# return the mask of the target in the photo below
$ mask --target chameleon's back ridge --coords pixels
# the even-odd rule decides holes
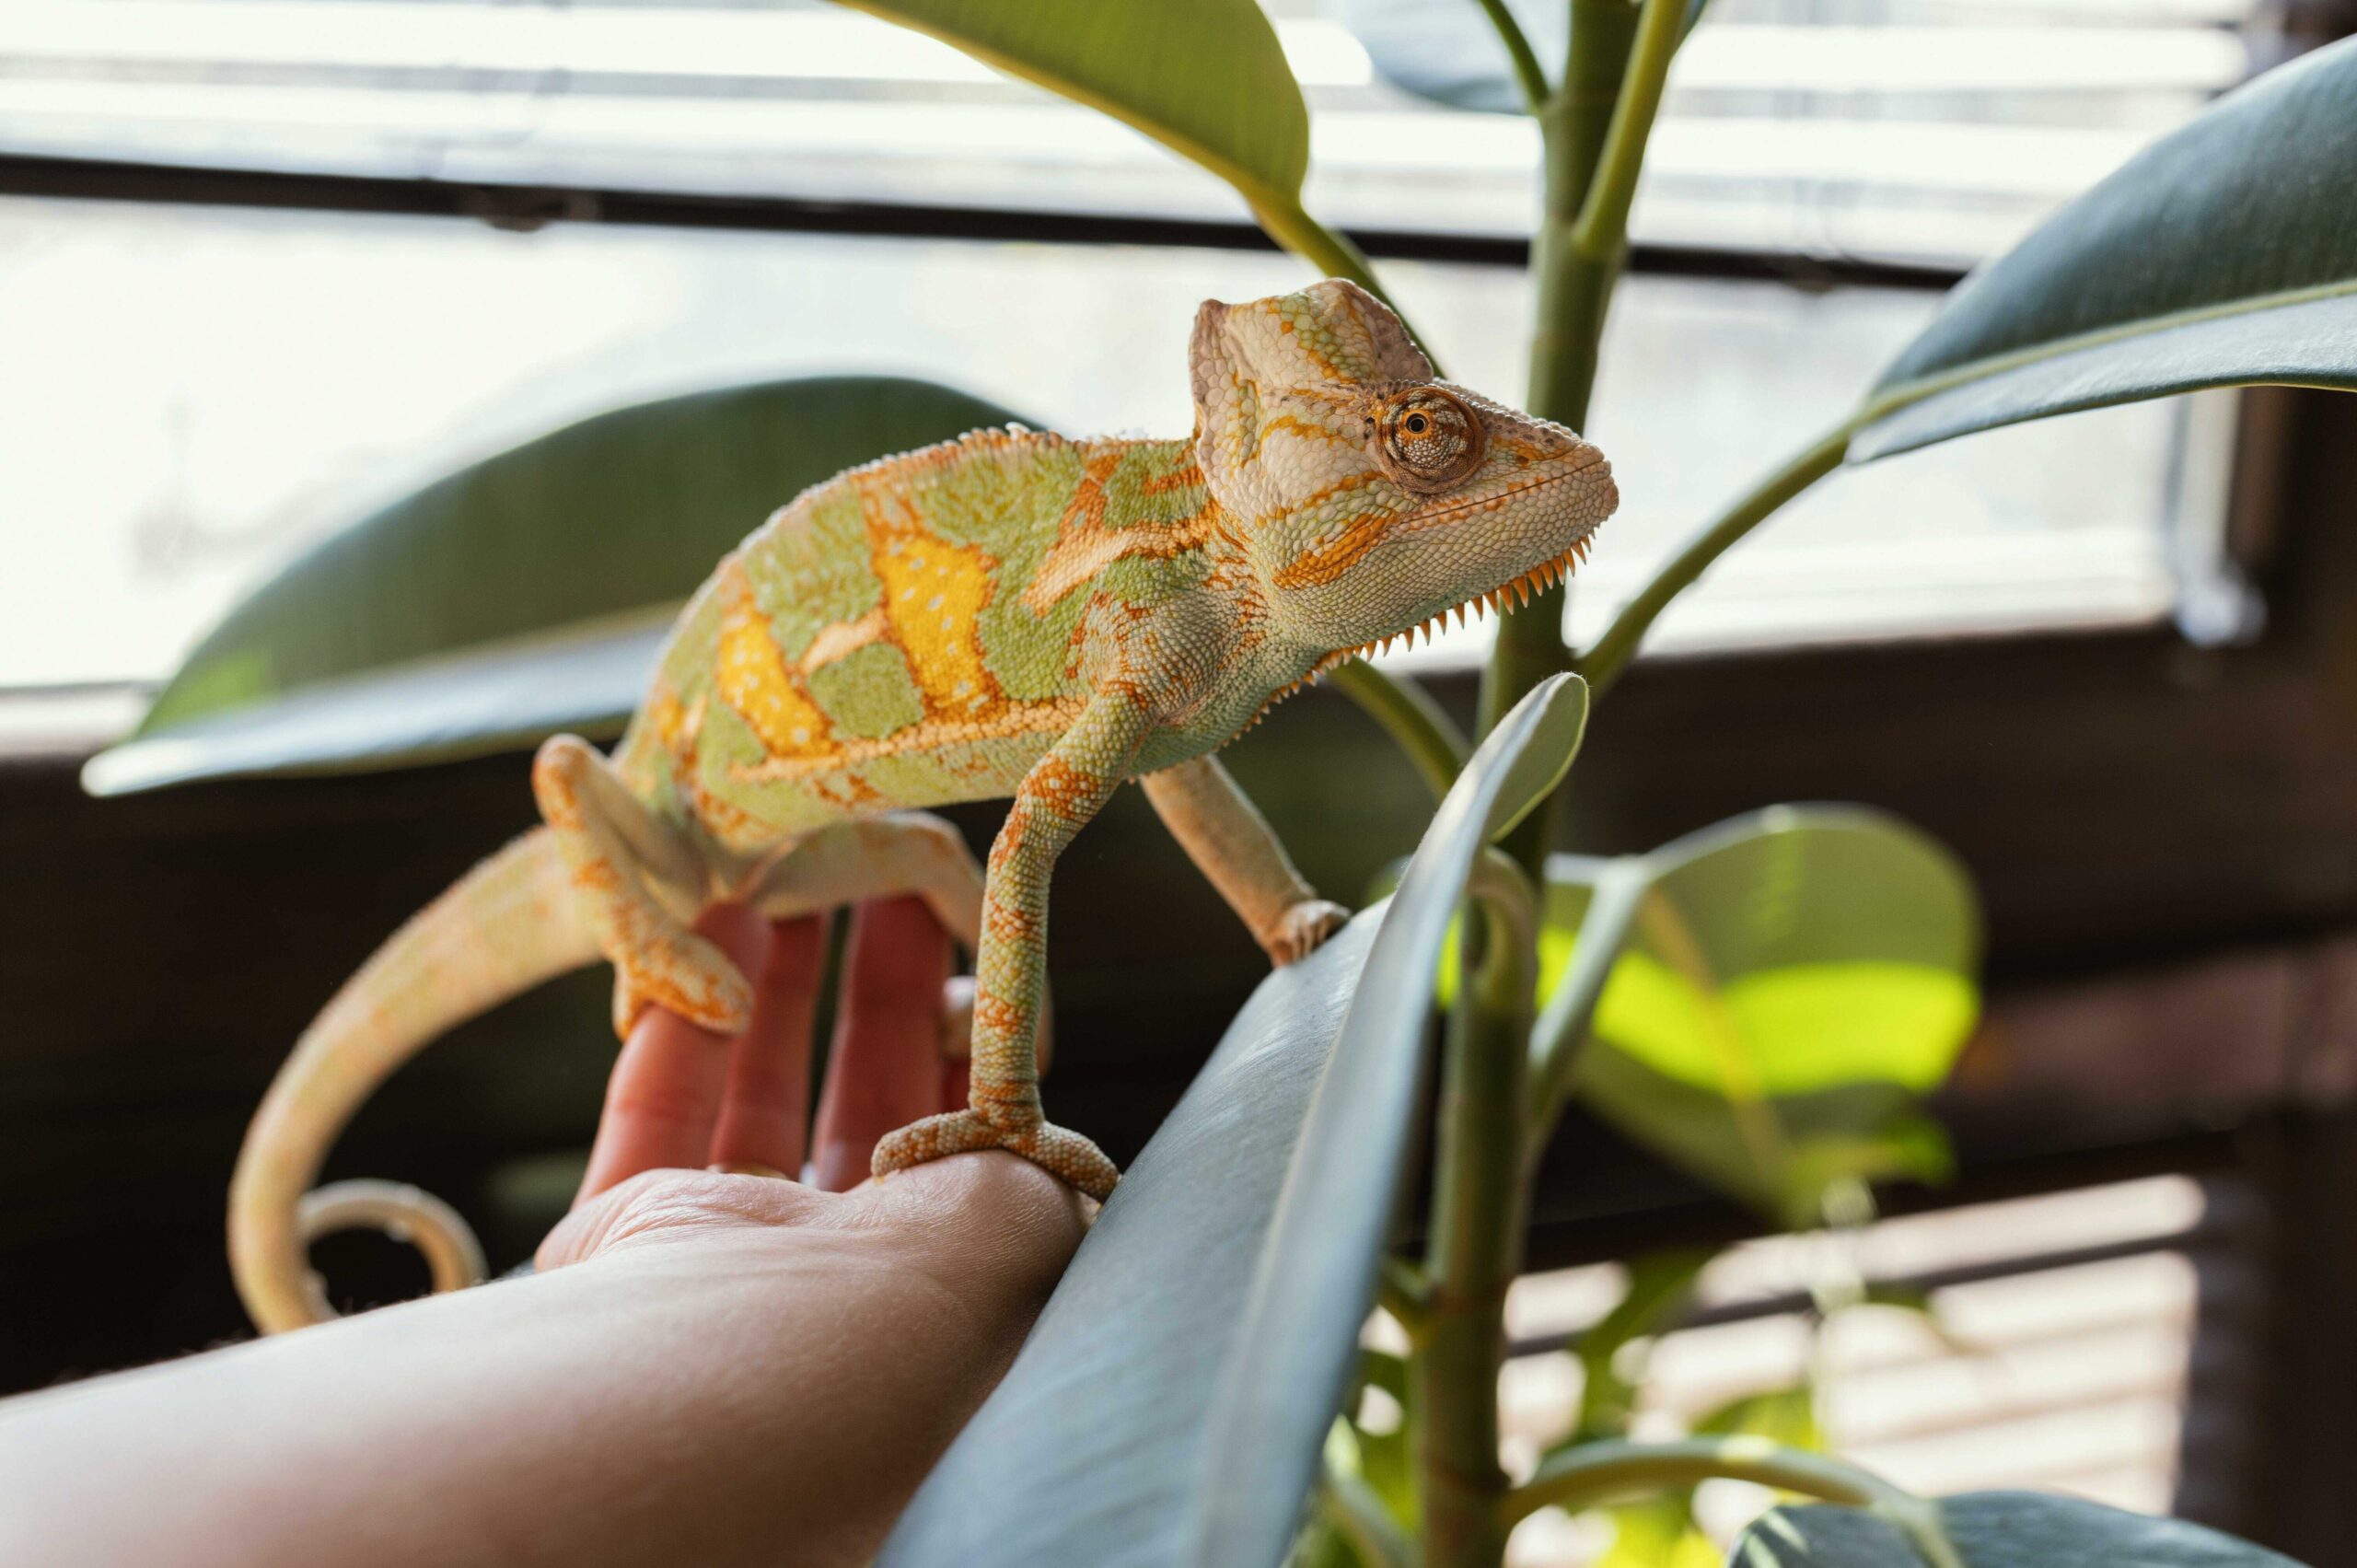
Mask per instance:
[[[1331,280],[1271,300],[1202,307],[1189,348],[1197,428],[1187,440],[1087,440],[1016,429],[986,431],[853,469],[794,498],[723,560],[674,627],[639,713],[612,758],[561,735],[536,758],[532,783],[546,825],[471,875],[390,940],[308,1029],[249,1135],[232,1204],[232,1252],[241,1294],[265,1330],[329,1315],[302,1252],[310,1232],[346,1223],[383,1223],[424,1237],[442,1289],[482,1267],[462,1224],[423,1195],[379,1185],[300,1198],[343,1124],[375,1085],[444,1028],[599,953],[614,963],[617,1030],[658,1005],[723,1036],[742,1032],[750,1003],[748,979],[689,926],[708,904],[737,901],[773,920],[898,894],[918,894],[975,960],[969,1108],[904,1128],[877,1148],[877,1176],[962,1151],[1006,1148],[1104,1199],[1119,1174],[1092,1143],[1043,1119],[1034,1051],[1043,1004],[1049,888],[1056,857],[1123,781],[1137,779],[1173,833],[1279,965],[1311,952],[1348,914],[1313,892],[1213,753],[1325,668],[1467,610],[1497,609],[1571,571],[1618,500],[1608,463],[1574,434],[1438,380],[1388,308],[1352,284]],[[984,867],[927,807],[1002,797],[1012,801]]]

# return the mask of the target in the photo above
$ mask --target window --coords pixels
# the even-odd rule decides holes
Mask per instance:
[[[597,408],[715,381],[823,369],[892,369],[955,382],[1073,430],[1184,429],[1183,331],[1195,299],[1276,291],[1300,276],[1294,261],[1188,249],[928,241],[561,223],[532,234],[440,220],[41,200],[0,203],[0,334],[17,373],[0,391],[0,528],[16,568],[0,586],[0,684],[150,682],[239,591],[368,497]],[[1241,216],[1225,188],[1113,123],[993,74],[942,45],[825,6],[489,4],[480,0],[22,0],[0,11],[0,149],[54,190],[78,161],[475,185],[465,204],[597,216],[602,192],[927,207],[934,228],[1020,210],[1038,233],[1090,215],[1234,226]],[[1641,268],[1620,297],[1592,433],[1617,459],[1628,501],[1575,595],[1574,630],[1587,632],[1719,502],[1834,419],[1935,306],[1930,284],[1991,250],[2240,75],[2271,45],[2243,0],[1720,1],[1679,62],[1637,220]],[[2215,582],[2234,405],[2225,395],[2013,431],[1836,478],[1727,563],[1662,629],[1666,648],[2154,621]],[[1383,80],[1381,6],[1299,4],[1276,6],[1280,34],[1314,105],[1313,204],[1331,220],[1463,261],[1387,261],[1385,272],[1462,379],[1511,397],[1520,385],[1525,288],[1511,261],[1532,203],[1530,127],[1416,99]],[[1803,290],[1695,259],[1694,251],[1900,265],[1877,285]],[[1486,632],[1456,634],[1407,663],[1465,663]],[[1685,258],[1673,276],[1644,270],[1665,246]]]

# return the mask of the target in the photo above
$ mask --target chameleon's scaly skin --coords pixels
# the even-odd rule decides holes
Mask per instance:
[[[543,747],[533,781],[548,826],[467,879],[371,960],[308,1033],[256,1121],[233,1193],[232,1240],[241,1289],[265,1329],[321,1316],[294,1205],[342,1121],[386,1071],[454,1017],[597,950],[616,964],[618,1028],[656,1004],[725,1034],[744,1027],[749,985],[688,923],[709,901],[737,899],[773,917],[899,891],[921,891],[977,958],[969,1109],[905,1128],[877,1149],[878,1175],[963,1149],[1009,1147],[1101,1198],[1118,1175],[1094,1144],[1041,1119],[1033,1044],[1041,1011],[1049,878],[1058,854],[1124,779],[1142,777],[1156,810],[1278,963],[1313,950],[1345,912],[1318,900],[1212,754],[1320,668],[1480,600],[1492,604],[1565,574],[1618,499],[1607,463],[1574,434],[1438,383],[1389,310],[1353,285],[1333,282],[1248,306],[1204,305],[1190,348],[1198,428],[1190,441],[1084,440],[993,430],[854,470],[803,494],[727,556],[679,620],[640,714],[610,761],[569,736]],[[946,826],[910,808],[1012,796],[983,877]],[[570,878],[575,911],[544,915],[551,934],[517,961],[481,962],[470,940],[514,946],[487,923],[549,903],[557,877]]]

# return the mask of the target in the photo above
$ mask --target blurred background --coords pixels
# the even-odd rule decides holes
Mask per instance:
[[[622,404],[731,382],[842,370],[940,380],[1064,431],[1178,434],[1190,424],[1183,343],[1196,301],[1270,295],[1301,281],[1220,183],[1103,118],[996,75],[946,47],[825,5],[437,0],[7,0],[0,11],[0,1388],[16,1389],[192,1349],[243,1331],[220,1255],[220,1202],[242,1121],[308,1016],[399,919],[530,817],[518,756],[363,778],[238,782],[100,803],[75,777],[243,591],[369,506],[563,423]],[[1573,785],[1569,847],[1631,851],[1778,799],[1855,799],[1898,810],[1957,850],[1990,912],[1988,1015],[1940,1109],[1960,1153],[1952,1185],[1889,1195],[1886,1218],[1844,1238],[1752,1238],[1748,1217],[1588,1123],[1564,1137],[1546,1179],[1506,1391],[1514,1441],[1542,1446],[1578,1401],[1576,1342],[1623,1294],[1628,1257],[1671,1243],[1724,1244],[1684,1324],[1653,1346],[1643,1417],[1667,1423],[1812,1373],[1828,1441],[1917,1490],[2042,1485],[2219,1524],[2323,1565],[2357,1562],[2357,1360],[2340,1303],[2357,1283],[2357,413],[2331,396],[2270,389],[2141,404],[2009,430],[1836,476],[1683,600],[1606,714]],[[1573,631],[1588,635],[1711,509],[1839,415],[1970,266],[2248,74],[2357,27],[2348,0],[1717,0],[1671,77],[1588,433],[1612,455],[1626,500],[1572,598]],[[1386,85],[1386,4],[1270,5],[1314,113],[1310,206],[1360,240],[1464,383],[1516,397],[1537,140],[1527,121],[1444,107]],[[1058,883],[1059,1111],[1126,1157],[1150,1132],[1261,970],[1258,952],[1129,795],[1073,850]],[[566,1198],[611,1053],[600,977],[581,977],[475,1024],[398,1078],[345,1140],[330,1172],[415,1179],[475,1217],[501,1264],[521,1259]],[[1323,889],[1351,898],[1416,839],[1428,802],[1384,737],[1338,697],[1315,692],[1243,742],[1234,765]],[[418,1283],[392,1247],[347,1237],[320,1251],[348,1297],[390,1299]],[[1905,1310],[1806,1322],[1825,1245]],[[1480,629],[1398,659],[1469,714]],[[1515,1543],[1527,1564],[1585,1561],[1578,1526],[1541,1517]],[[1171,919],[1125,922],[1145,885]]]

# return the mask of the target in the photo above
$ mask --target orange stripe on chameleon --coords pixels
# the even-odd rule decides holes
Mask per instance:
[[[1271,580],[1279,588],[1297,588],[1320,586],[1335,581],[1380,542],[1396,518],[1387,513],[1366,513],[1349,519],[1340,535],[1323,546],[1295,558],[1278,570]]]

